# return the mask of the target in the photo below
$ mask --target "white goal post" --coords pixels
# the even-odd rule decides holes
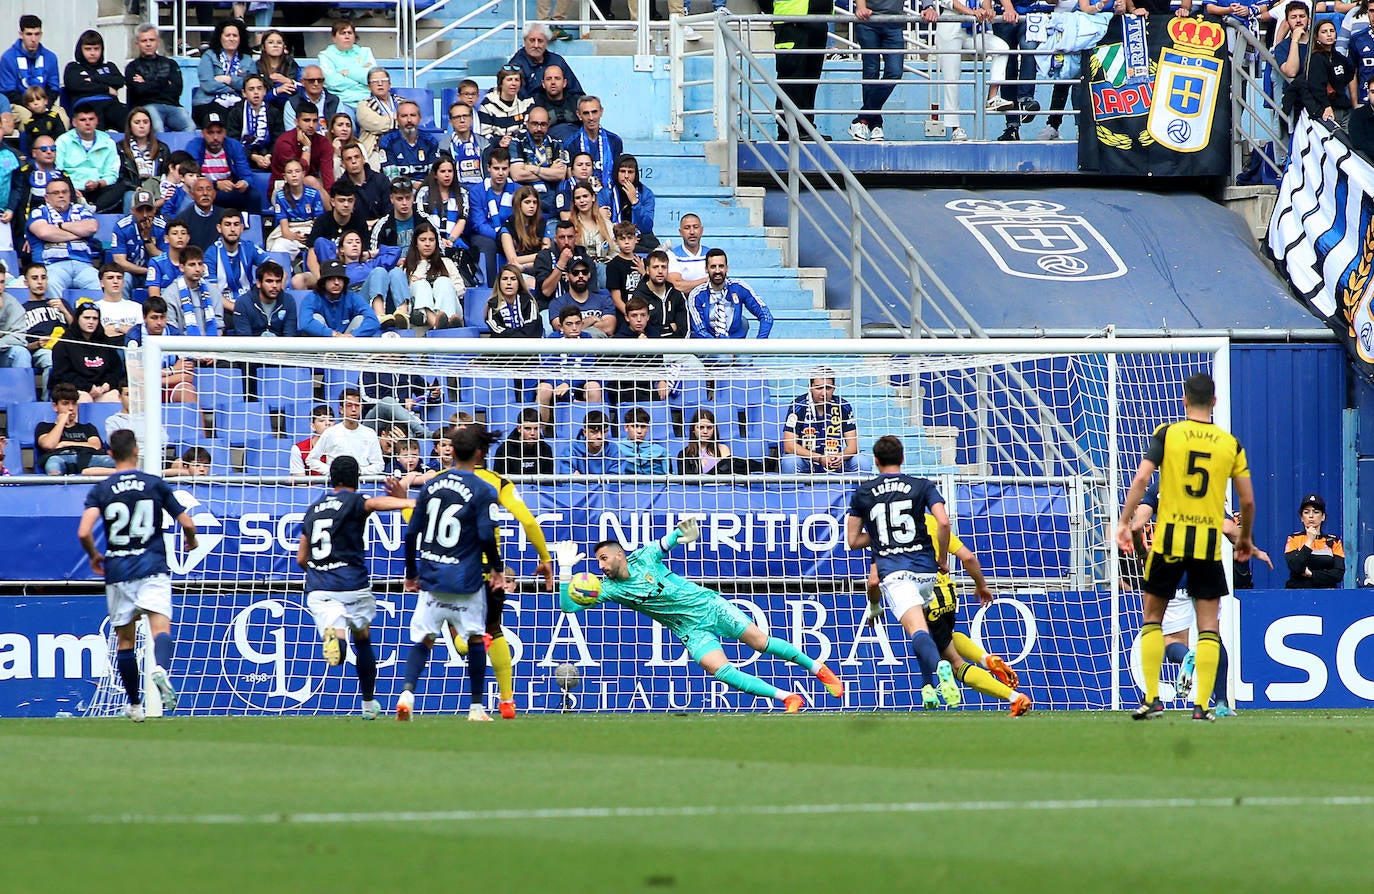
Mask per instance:
[[[809,471],[785,453],[790,430],[806,451],[845,453],[852,419],[862,459],[879,435],[899,434],[907,448],[906,470],[933,478],[947,500],[955,532],[978,557],[998,600],[981,610],[960,570],[960,627],[1018,667],[1024,688],[1041,708],[1117,708],[1136,699],[1129,657],[1140,621],[1139,595],[1125,588],[1112,535],[1120,500],[1155,426],[1182,415],[1182,379],[1209,371],[1218,383],[1217,423],[1229,425],[1229,342],[1223,338],[1113,338],[1090,339],[677,341],[417,338],[315,339],[153,337],[130,359],[131,409],[140,420],[144,467],[156,473],[176,454],[199,447],[209,472],[175,481],[203,532],[195,555],[176,550],[177,672],[190,713],[331,713],[356,708],[353,679],[321,661],[293,556],[302,512],[323,493],[323,478],[290,476],[289,453],[310,434],[312,412],[327,406],[337,418],[342,389],[361,385],[370,413],[379,375],[419,376],[426,392],[405,419],[379,415],[376,425],[428,462],[449,419],[465,413],[516,439],[522,411],[539,420],[538,382],[571,382],[582,401],[555,400],[538,435],[548,444],[552,473],[529,446],[513,477],[550,541],[573,540],[583,548],[613,536],[632,548],[659,536],[687,514],[702,519],[703,538],[670,558],[670,567],[722,592],[771,632],[823,657],[851,684],[843,704],[830,703],[783,663],[764,655],[753,670],[781,686],[798,688],[816,708],[903,709],[921,701],[907,642],[892,621],[870,632],[861,625],[867,558],[844,547],[844,517],[854,485],[870,473],[849,458],[850,472]],[[689,663],[680,645],[647,619],[613,605],[566,617],[532,579],[535,552],[509,517],[501,525],[503,555],[521,582],[502,619],[516,655],[517,702],[529,712],[561,708],[553,668],[572,661],[583,673],[575,710],[752,710],[766,705],[723,689]],[[403,521],[395,514],[369,521],[369,557],[381,609],[374,629],[383,699],[399,690],[397,661],[413,598],[400,591]],[[169,403],[144,374],[172,356],[195,361],[195,402]],[[789,410],[815,380],[830,380],[851,411],[788,427]],[[454,711],[466,697],[459,656],[446,656],[451,673],[433,673],[417,706],[424,713]],[[733,456],[714,460],[693,454],[693,422],[706,411]],[[582,461],[604,420],[611,449],[633,454],[632,461]],[[624,423],[634,409],[647,422],[644,444],[630,444]],[[970,691],[972,707],[996,707]]]

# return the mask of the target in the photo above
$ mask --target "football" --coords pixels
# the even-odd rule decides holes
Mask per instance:
[[[598,576],[589,572],[582,572],[573,576],[569,584],[569,596],[576,604],[587,606],[594,605],[598,599],[601,588],[601,582]]]
[[[555,670],[555,681],[559,688],[565,691],[571,690],[577,687],[580,681],[580,674],[576,666],[570,663],[565,662],[557,666]]]

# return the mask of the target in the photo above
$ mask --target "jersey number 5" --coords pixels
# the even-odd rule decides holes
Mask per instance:
[[[152,500],[139,500],[134,503],[131,510],[127,503],[112,503],[105,508],[105,519],[107,527],[107,541],[109,546],[118,547],[127,546],[131,541],[146,542],[154,534],[153,517],[154,504]]]
[[[1202,497],[1207,494],[1210,482],[1210,474],[1207,468],[1199,464],[1209,461],[1212,457],[1210,453],[1198,451],[1189,451],[1188,458],[1187,475],[1190,479],[1194,476],[1199,477],[1196,486],[1190,481],[1184,485],[1185,493],[1192,497]]]
[[[329,557],[332,549],[332,537],[330,529],[334,520],[330,518],[322,518],[315,521],[310,538],[311,554],[311,559],[317,562],[322,561]]]

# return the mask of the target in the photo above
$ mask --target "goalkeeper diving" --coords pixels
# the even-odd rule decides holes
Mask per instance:
[[[575,601],[568,590],[573,566],[584,557],[571,542],[555,544],[560,580],[560,606],[564,612],[576,612],[607,600],[631,608],[659,622],[680,640],[697,663],[718,680],[745,693],[782,702],[786,713],[797,713],[804,704],[803,696],[780,689],[730,663],[722,648],[721,637],[736,638],[757,651],[790,661],[815,675],[833,697],[843,697],[843,683],[822,663],[815,661],[791,643],[766,634],[739,609],[716,592],[692,582],[666,568],[663,557],[680,543],[691,543],[701,536],[697,520],[684,518],[670,534],[629,554],[617,540],[604,540],[594,546],[594,556],[603,575],[600,590],[594,601],[584,604]]]

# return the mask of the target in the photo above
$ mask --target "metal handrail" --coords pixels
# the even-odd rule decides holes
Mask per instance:
[[[422,20],[433,16],[457,0],[442,0],[423,10],[414,9],[414,0],[407,0],[412,6],[411,28],[413,39],[411,50],[407,55],[409,85],[414,86],[420,77],[458,57],[473,47],[507,31],[511,32],[514,46],[511,52],[519,48],[525,21],[524,3],[513,3],[512,17],[489,27],[477,36],[449,50],[437,58],[420,65],[419,55],[421,50],[446,38],[449,33],[473,20],[482,14],[502,6],[508,0],[490,0],[475,7],[423,38],[419,37],[419,30]]]
[[[148,21],[157,26],[169,55],[176,55],[178,48],[187,46],[187,30],[207,33],[214,29],[214,24],[190,26],[187,19],[187,7],[196,0],[164,0],[164,2],[148,4]],[[395,57],[404,57],[412,44],[408,36],[408,23],[414,20],[410,0],[375,0],[377,7],[394,7],[395,26],[354,25],[358,35],[394,34]],[[279,25],[274,23],[271,28],[285,34],[330,34],[331,25]],[[277,5],[284,5],[307,3],[315,0],[274,0]],[[160,13],[164,8],[170,12],[170,21],[166,26],[162,23]],[[257,30],[249,23],[250,33]],[[172,37],[169,43],[165,38],[169,33]]]
[[[1245,167],[1244,148],[1248,146],[1276,170],[1282,170],[1281,160],[1286,157],[1284,145],[1293,128],[1293,119],[1265,89],[1262,75],[1251,71],[1245,61],[1253,53],[1257,68],[1261,64],[1269,66],[1275,74],[1275,86],[1286,80],[1279,71],[1280,64],[1267,46],[1250,30],[1228,21],[1226,25],[1229,35],[1228,46],[1232,47],[1232,104],[1231,183]],[[1276,148],[1271,154],[1265,147],[1271,141]]]

